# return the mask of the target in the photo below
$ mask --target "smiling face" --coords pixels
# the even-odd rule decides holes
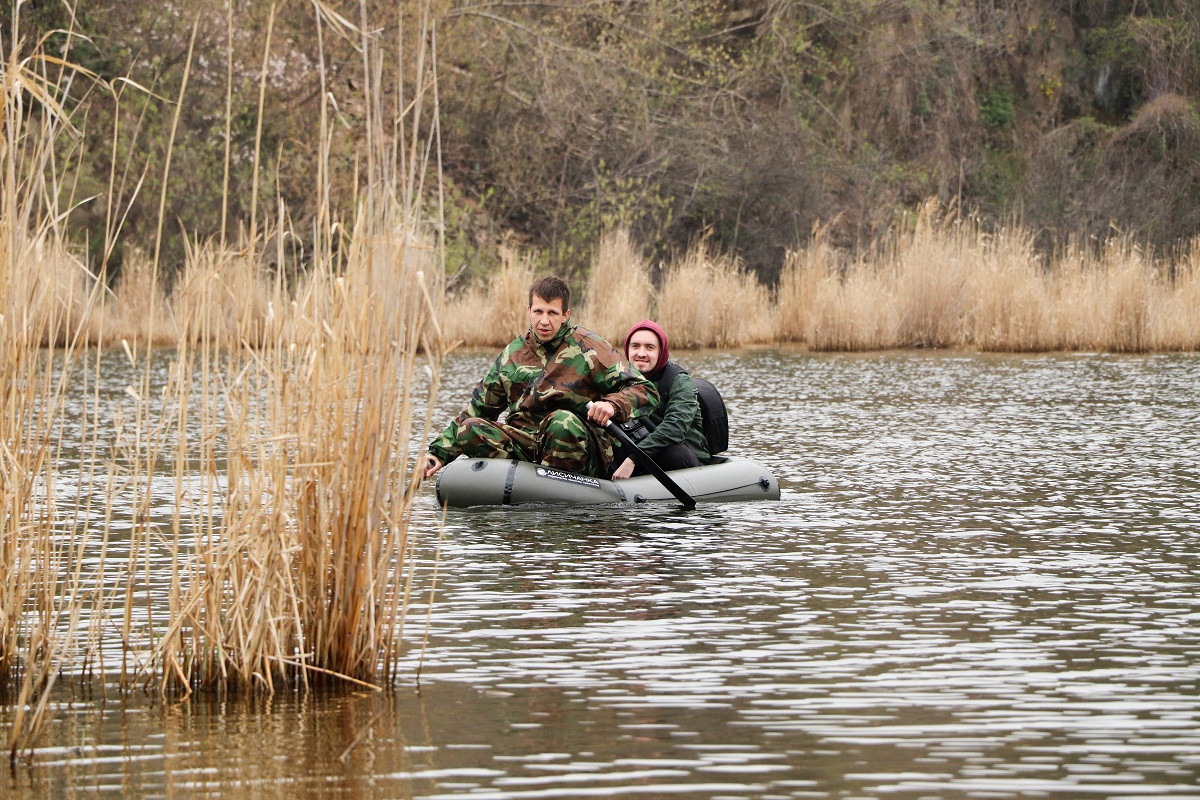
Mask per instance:
[[[652,331],[645,329],[638,329],[630,338],[627,345],[627,357],[634,366],[644,375],[654,370],[658,362],[661,346],[659,339]]]
[[[539,342],[545,343],[554,338],[568,318],[570,311],[563,311],[563,299],[548,301],[533,293],[528,310],[532,329]]]

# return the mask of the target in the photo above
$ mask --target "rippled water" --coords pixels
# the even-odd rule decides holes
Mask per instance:
[[[733,452],[759,458],[776,470],[784,490],[780,503],[673,508],[450,512],[447,518],[426,649],[412,648],[401,674],[422,676],[390,693],[292,696],[245,701],[204,698],[164,706],[152,694],[122,699],[63,695],[32,765],[19,767],[0,785],[14,797],[119,793],[163,796],[497,798],[903,798],[1200,797],[1200,358],[1189,356],[984,356],[953,354],[822,356],[768,352],[684,355],[693,373],[717,379],[731,408]],[[458,356],[451,364],[438,418],[453,414],[491,354]],[[423,606],[405,636],[418,645],[426,631]],[[420,514],[431,525],[438,516],[429,488]],[[418,576],[426,592],[433,573],[427,562]]]

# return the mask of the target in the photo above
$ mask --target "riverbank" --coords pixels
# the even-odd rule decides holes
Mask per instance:
[[[733,260],[698,245],[672,263],[651,265],[622,231],[603,240],[573,317],[613,341],[620,341],[632,323],[651,316],[666,327],[676,348],[698,348],[773,344],[801,346],[816,351],[867,351],[918,348],[958,348],[1006,352],[1087,351],[1116,352],[1193,351],[1200,348],[1200,244],[1194,243],[1170,256],[1155,256],[1126,239],[1116,238],[1102,247],[1073,246],[1049,257],[1035,250],[1033,233],[1018,226],[996,232],[930,204],[911,226],[878,243],[869,255],[851,261],[817,233],[803,250],[790,254],[777,287],[765,287]],[[501,346],[524,330],[525,291],[534,274],[532,260],[513,257],[487,287],[470,287],[449,298],[445,322],[448,337],[468,345]],[[661,274],[657,287],[650,278]]]
[[[1153,254],[1127,239],[1115,238],[1103,246],[1073,246],[1048,256],[1035,249],[1032,232],[1016,227],[995,232],[931,204],[911,225],[880,242],[867,255],[852,260],[817,233],[804,249],[790,254],[776,287],[763,286],[732,257],[714,253],[701,242],[670,263],[651,264],[625,231],[610,232],[600,243],[587,280],[576,284],[573,319],[617,342],[635,321],[653,317],[665,326],[675,348],[727,348],[761,345],[792,345],[821,352],[943,348],[1006,352],[1171,352],[1200,350],[1200,243],[1193,242],[1170,254]],[[23,297],[26,328],[42,332],[41,345],[172,346],[183,340],[257,346],[307,335],[304,297],[311,292],[307,275],[285,280],[250,253],[208,245],[192,248],[186,265],[167,290],[146,261],[135,259],[110,291],[102,286],[68,250],[51,246],[25,248],[38,256],[17,263],[10,295]],[[441,332],[446,341],[469,347],[500,347],[524,331],[528,286],[540,270],[538,253],[513,251],[485,283],[452,288],[446,293]]]

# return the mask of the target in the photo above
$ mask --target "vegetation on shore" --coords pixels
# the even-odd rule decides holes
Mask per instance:
[[[1190,0],[931,2],[924,0],[729,0],[543,4],[439,0],[430,11],[438,45],[448,265],[452,280],[480,281],[500,267],[503,246],[527,247],[541,265],[583,281],[604,231],[624,227],[651,262],[670,260],[700,238],[775,290],[790,253],[805,249],[817,229],[825,245],[856,259],[909,220],[929,199],[965,210],[985,231],[1002,229],[1016,213],[1042,253],[1117,236],[1162,253],[1200,234],[1200,6]],[[164,3],[94,0],[85,4],[27,3],[0,9],[0,30],[7,31],[15,8],[23,16],[15,51],[24,57],[38,49],[85,67],[97,80],[74,79],[59,98],[78,128],[62,141],[57,161],[63,205],[75,206],[67,232],[94,272],[114,278],[137,249],[148,253],[160,242],[166,283],[185,265],[188,236],[227,242],[263,216],[262,187],[286,205],[281,247],[263,248],[267,260],[280,250],[305,265],[315,253],[321,198],[312,192],[312,167],[324,153],[330,166],[328,190],[335,206],[349,203],[364,183],[371,104],[364,96],[360,47],[334,30],[369,18],[382,35],[396,35],[413,16],[414,1],[351,0],[174,0]],[[195,45],[186,103],[173,130],[174,106],[194,25]],[[376,77],[385,106],[405,100],[394,70]],[[328,140],[311,135],[323,109],[328,116]],[[417,123],[428,136],[433,122],[428,114]],[[330,21],[326,36],[317,36],[318,19]],[[161,169],[169,148],[175,169]]]
[[[851,259],[818,231],[805,248],[790,253],[775,290],[761,283],[735,259],[715,252],[707,242],[697,242],[675,261],[653,265],[623,228],[601,237],[586,281],[578,283],[573,319],[618,343],[632,323],[651,316],[665,325],[676,348],[722,348],[755,345],[798,346],[816,351],[859,351],[916,348],[955,348],[1007,352],[1082,351],[1136,352],[1200,350],[1200,239],[1169,254],[1155,255],[1128,238],[1112,238],[1103,249],[1070,244],[1049,257],[1037,248],[1034,234],[1019,225],[988,232],[979,221],[931,202],[906,226],[881,241],[874,250]],[[290,289],[243,254],[217,252],[212,244],[191,248],[186,266],[169,292],[152,280],[149,260],[141,255],[110,292],[103,292],[78,261],[62,250],[28,261],[13,274],[18,282],[38,282],[19,291],[29,302],[23,312],[33,344],[133,344],[137,346],[214,344],[261,347],[311,336],[314,324],[311,294],[327,272],[315,271]],[[505,249],[501,267],[487,280],[448,291],[440,321],[446,346],[499,347],[525,331],[527,288],[542,267],[533,253]]]
[[[1155,258],[1128,239],[1113,239],[1104,250],[1070,245],[1050,258],[1039,252],[1032,233],[1018,225],[988,234],[978,222],[930,202],[909,226],[882,241],[875,251],[850,261],[819,232],[804,249],[790,253],[776,290],[770,291],[734,259],[713,253],[702,241],[677,260],[653,269],[622,230],[604,237],[572,319],[619,343],[631,324],[650,316],[665,325],[675,348],[794,345],[817,351],[857,351],[914,348],[960,348],[984,351],[1031,352],[1066,350],[1129,352],[1200,350],[1200,240],[1170,257]],[[450,338],[474,346],[500,346],[525,331],[524,292],[536,268],[530,259],[509,258],[489,289],[475,288],[450,296],[444,328]],[[656,290],[650,278],[656,270],[663,276]]]

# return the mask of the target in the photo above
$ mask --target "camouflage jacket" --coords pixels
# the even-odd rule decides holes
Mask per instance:
[[[550,342],[540,343],[531,329],[523,338],[517,338],[506,347],[474,390],[469,402],[456,418],[429,446],[429,451],[445,464],[460,454],[453,447],[454,432],[464,420],[474,416],[496,421],[502,412],[507,411],[506,425],[528,430],[537,428],[543,417],[552,410],[566,408],[586,417],[586,403],[595,400],[610,401],[616,409],[615,420],[620,422],[648,415],[658,404],[658,393],[653,383],[641,375],[611,344],[587,329],[566,323]]]

